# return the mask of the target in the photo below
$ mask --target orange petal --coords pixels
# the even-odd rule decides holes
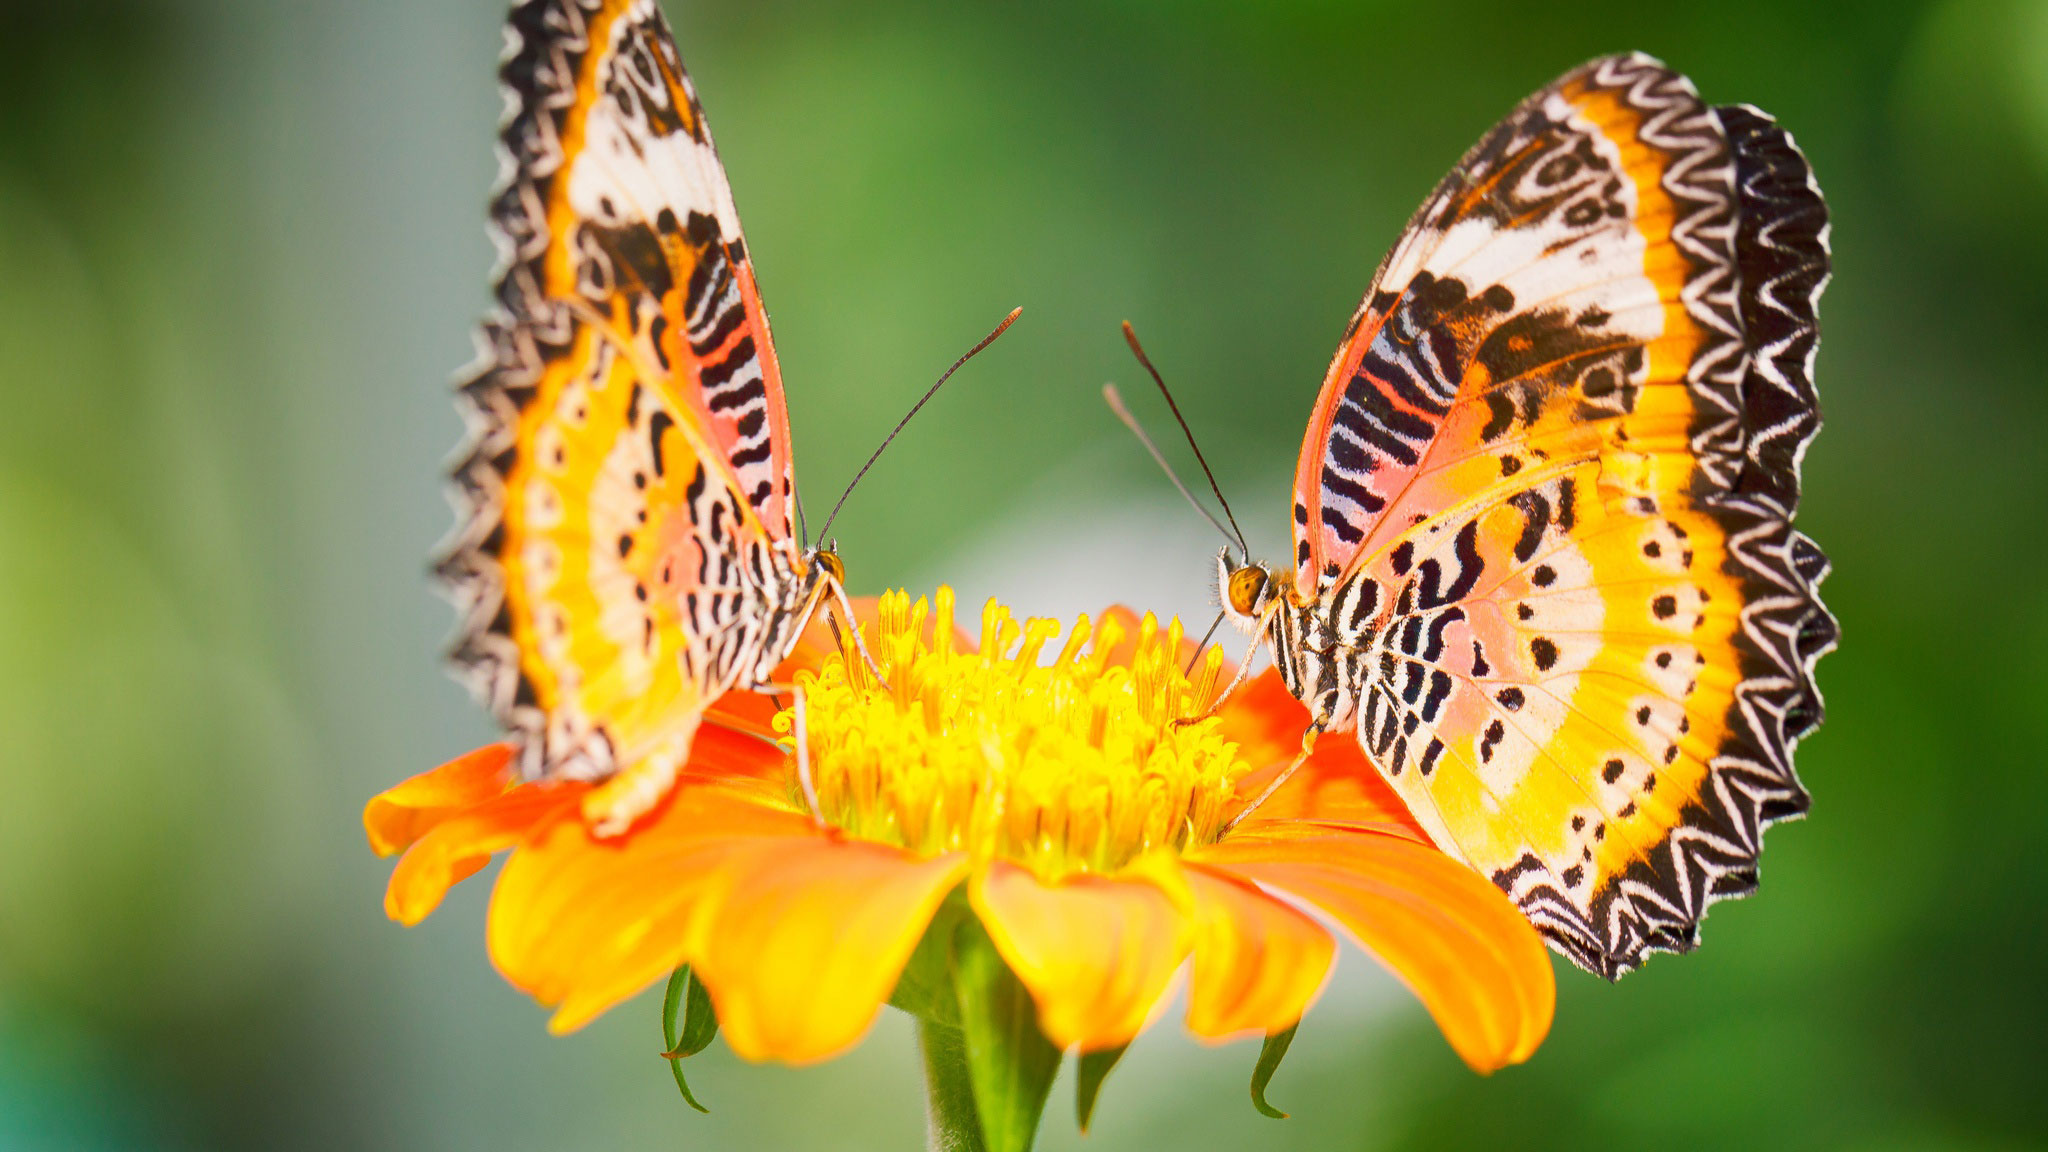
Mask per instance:
[[[364,824],[372,849],[380,856],[388,856],[405,849],[454,812],[500,795],[515,783],[509,769],[514,746],[506,741],[474,750],[425,773],[418,774],[371,799],[364,810]]]
[[[922,861],[894,847],[813,833],[773,843],[759,842],[736,854],[726,865],[732,878],[703,924],[701,949],[694,952],[696,968],[712,996],[727,1043],[743,1058],[806,1063],[829,1058],[858,1042],[880,1010],[937,908],[967,872],[966,857],[954,853]]]
[[[1254,676],[1226,701],[1218,713],[1221,732],[1240,746],[1240,754],[1250,763],[1256,765],[1286,764],[1298,753],[1309,719],[1308,710],[1289,693],[1277,671],[1270,668]]]
[[[689,775],[705,777],[748,777],[764,780],[781,780],[791,772],[790,756],[773,742],[778,738],[770,723],[780,707],[768,697],[740,691],[730,691],[711,706],[696,733],[684,771]]]
[[[1297,1022],[1322,985],[1334,955],[1335,943],[1316,922],[1240,880],[1192,866],[1185,871],[1193,901],[1195,932],[1193,971],[1188,1008],[1188,1028],[1200,1037],[1216,1040],[1281,1031]]]
[[[1142,867],[1111,877],[1077,874],[1048,885],[1020,867],[995,860],[969,884],[970,895],[975,910],[1003,958],[1034,996],[1042,1029],[1056,1046],[1087,1051],[1125,1044],[1139,1032],[1190,948],[1191,923],[1160,881]]]
[[[1113,620],[1120,626],[1120,638],[1117,644],[1107,649],[1090,648],[1090,653],[1104,656],[1107,664],[1127,667],[1135,656],[1141,628],[1143,613],[1119,603],[1108,606],[1095,616],[1094,621],[1098,636],[1105,623]],[[1182,667],[1190,666],[1198,652],[1199,634],[1184,634],[1178,649],[1177,662]],[[1229,683],[1236,673],[1237,666],[1226,657],[1222,664],[1217,682],[1218,686]],[[1159,636],[1163,639],[1167,632],[1168,620],[1159,620]]]
[[[1125,639],[1110,651],[1111,663],[1128,664],[1135,652],[1135,645],[1143,615],[1125,604],[1111,604],[1096,617],[1098,623],[1114,618],[1122,625]],[[1177,663],[1183,667],[1189,667],[1202,648],[1199,633],[1184,634],[1177,653]],[[1235,677],[1239,665],[1229,659],[1227,653],[1221,665],[1217,684],[1219,688]]]
[[[1282,788],[1263,803],[1249,821],[1307,820],[1398,829],[1427,844],[1430,839],[1398,795],[1368,762],[1352,733],[1321,736],[1314,751]],[[1219,711],[1221,734],[1238,744],[1241,756],[1256,769],[1238,781],[1237,793],[1246,803],[1263,792],[1270,781],[1299,755],[1302,736],[1310,722],[1307,709],[1290,695],[1276,671],[1269,669],[1244,685]]]
[[[1098,613],[1094,621],[1096,635],[1099,639],[1105,623],[1114,620],[1120,627],[1120,638],[1117,644],[1103,650],[1092,641],[1089,651],[1104,656],[1108,665],[1128,666],[1136,651],[1137,640],[1142,620],[1141,614],[1124,604],[1113,604]]]
[[[549,1027],[558,1032],[573,1030],[666,974],[688,956],[707,892],[729,881],[729,862],[745,845],[811,835],[809,820],[787,810],[769,806],[740,786],[694,778],[682,781],[666,801],[628,834],[608,839],[595,838],[580,819],[563,819],[537,830],[506,862],[492,899],[486,935],[492,959],[506,980],[548,1006],[560,1006]]]
[[[516,844],[532,830],[572,810],[583,789],[580,785],[558,786],[534,782],[469,807],[440,821],[410,846],[394,870],[387,887],[385,906],[388,917],[408,925],[417,924],[436,908],[451,886],[482,868],[493,854]]]
[[[1554,976],[1540,937],[1511,901],[1477,873],[1441,852],[1403,837],[1362,830],[1270,827],[1242,832],[1194,854],[1201,862],[1291,894],[1326,911],[1417,994],[1460,1056],[1477,1071],[1485,1072],[1529,1058],[1549,1030],[1555,1006]]]
[[[725,693],[707,708],[703,725],[699,730],[699,743],[706,734],[722,731],[752,740],[766,753],[771,752],[759,739],[772,740],[778,738],[772,727],[772,719],[780,709],[771,696],[733,689]],[[691,761],[697,761],[697,748],[693,743]]]

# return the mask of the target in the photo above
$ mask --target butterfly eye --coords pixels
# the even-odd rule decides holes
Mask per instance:
[[[815,554],[815,560],[826,572],[833,582],[843,584],[845,577],[843,563],[835,553],[830,551],[822,551]]]
[[[1229,607],[1238,615],[1252,615],[1265,597],[1269,579],[1264,569],[1253,565],[1234,570],[1229,579],[1228,588]]]

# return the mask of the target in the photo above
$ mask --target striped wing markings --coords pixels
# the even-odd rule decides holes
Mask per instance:
[[[694,412],[724,453],[765,530],[774,538],[789,537],[791,466],[785,401],[773,345],[728,182],[699,101],[657,5],[648,0],[609,3],[592,22],[594,39],[608,40],[610,50],[587,57],[568,119],[565,177],[550,191],[550,234],[567,239],[551,247],[547,280],[549,297],[598,301],[643,358],[659,366],[658,379],[696,385],[672,389],[677,404]]]
[[[1437,335],[1469,336],[1470,324],[1438,325],[1447,310],[1508,309],[1517,302],[1486,297],[1472,301],[1464,284],[1418,273],[1416,251],[1432,252],[1447,242],[1446,218],[1460,202],[1471,206],[1504,175],[1508,165],[1499,165],[1468,194],[1458,195],[1474,159],[1514,132],[1532,114],[1526,106],[1473,151],[1428,200],[1377,274],[1328,373],[1298,466],[1296,510],[1297,584],[1303,595],[1341,575],[1365,548],[1357,522],[1379,515],[1395,497],[1457,399],[1456,389],[1443,387],[1447,377],[1462,375],[1453,362],[1463,350],[1416,338],[1437,325]],[[1379,378],[1370,380],[1362,371],[1369,366]],[[1384,290],[1389,283],[1402,285],[1396,292]],[[1391,486],[1377,474],[1393,474]]]
[[[1591,359],[1657,343],[1662,319],[1684,310],[1675,293],[1645,294],[1640,227],[1670,220],[1672,212],[1655,193],[1659,161],[1632,137],[1610,140],[1613,115],[1596,124],[1582,113],[1587,101],[1569,102],[1559,93],[1571,77],[1529,100],[1471,153],[1417,215],[1418,223],[1388,258],[1354,321],[1356,329],[1333,361],[1297,473],[1297,586],[1305,593],[1340,576],[1406,524],[1398,509],[1414,480],[1438,467],[1435,457],[1447,447],[1467,446],[1467,454],[1442,462],[1446,467],[1485,450],[1486,439],[1445,436],[1444,422],[1468,405],[1506,406],[1507,392],[1523,378],[1561,363],[1523,357],[1517,373],[1487,376],[1486,354],[1494,336],[1547,312],[1606,313],[1598,332],[1570,347],[1567,359]],[[1509,218],[1471,216],[1513,171],[1547,151],[1556,153],[1545,169],[1564,159],[1591,176],[1561,185],[1584,206],[1602,173],[1608,179],[1606,213],[1587,230],[1514,236],[1515,227],[1543,224],[1531,211]],[[1361,420],[1381,416],[1408,425],[1407,445],[1377,444],[1406,456],[1375,459],[1371,471],[1390,471],[1398,478],[1393,491],[1377,493],[1379,510],[1351,501],[1364,517],[1327,507],[1330,486],[1354,484],[1358,476],[1334,475],[1325,458],[1342,440],[1331,426],[1348,415]],[[1472,277],[1457,305],[1471,310],[1485,306],[1484,285],[1523,284],[1530,270],[1547,264],[1554,270],[1540,291],[1522,290],[1499,314],[1503,323],[1483,329],[1476,316],[1456,348],[1382,338],[1408,314],[1425,324],[1436,319],[1426,294],[1478,266],[1485,265],[1483,277]],[[1531,131],[1531,125],[1549,125],[1504,159],[1493,158],[1503,142]],[[1459,381],[1453,392],[1431,392],[1423,379],[1430,370]],[[1375,364],[1388,387],[1370,391],[1358,371]],[[1421,372],[1397,355],[1403,346],[1417,349]],[[1593,269],[1560,258],[1574,252],[1598,262]],[[1469,189],[1467,167],[1488,163]],[[1351,545],[1335,536],[1339,531],[1355,534]],[[1547,204],[1555,211],[1560,193],[1553,193]],[[1638,288],[1617,297],[1617,285]],[[1561,308],[1575,299],[1586,307]]]

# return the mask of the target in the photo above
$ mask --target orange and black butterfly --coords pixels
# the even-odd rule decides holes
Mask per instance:
[[[784,395],[772,339],[726,178],[694,90],[656,0],[526,0],[511,11],[501,75],[509,103],[491,219],[501,258],[495,309],[482,326],[480,365],[460,391],[473,432],[454,471],[462,519],[439,565],[463,613],[453,660],[515,738],[526,777],[603,780],[586,799],[585,814],[601,834],[620,831],[662,799],[687,757],[706,708],[729,689],[764,687],[814,612],[829,596],[845,608],[842,567],[831,549],[804,549],[791,532],[794,483]]]
[[[1292,579],[1225,553],[1218,574],[1225,611],[1267,643],[1288,689],[1311,709],[1311,736],[1348,730],[1440,845],[1496,880],[1565,956],[1612,979],[1654,952],[1690,950],[1709,903],[1753,891],[1764,827],[1807,811],[1792,748],[1823,716],[1812,669],[1838,633],[1816,592],[1828,562],[1794,526],[1802,454],[1820,424],[1813,379],[1817,302],[1829,272],[1827,210],[1807,164],[1787,133],[1755,108],[1707,106],[1685,78],[1642,54],[1596,59],[1530,97],[1468,153],[1425,202],[1376,273],[1323,382],[1297,466]]]

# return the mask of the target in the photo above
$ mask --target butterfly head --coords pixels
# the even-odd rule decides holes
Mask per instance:
[[[829,582],[840,587],[844,587],[845,575],[842,559],[836,554],[836,541],[827,544],[811,553],[811,559],[814,569],[811,577],[813,582]]]
[[[1262,563],[1236,562],[1227,547],[1219,553],[1217,562],[1219,598],[1224,611],[1241,630],[1252,631],[1262,624],[1271,611],[1278,587],[1269,568]]]

